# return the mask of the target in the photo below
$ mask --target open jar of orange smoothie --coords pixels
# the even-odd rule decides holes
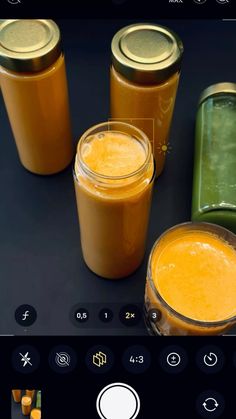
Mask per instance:
[[[222,227],[207,223],[193,223],[189,222],[175,226],[163,234],[154,245],[149,259],[147,276],[145,300],[145,311],[148,329],[154,334],[169,335],[219,335],[224,333],[236,323],[236,236]]]
[[[112,279],[122,278],[131,274],[139,267],[144,256],[146,239],[153,185],[154,173],[154,160],[152,155],[150,142],[145,134],[137,128],[129,124],[118,122],[106,122],[93,127],[84,133],[78,144],[74,170],[75,187],[80,228],[82,249],[85,262],[90,269],[99,276]]]

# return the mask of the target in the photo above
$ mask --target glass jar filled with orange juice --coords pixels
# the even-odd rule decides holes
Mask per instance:
[[[132,274],[140,265],[144,256],[146,239],[153,185],[154,173],[154,161],[149,140],[145,134],[137,128],[129,124],[118,122],[106,122],[93,127],[84,133],[78,144],[74,170],[74,177],[81,236],[81,242],[84,259],[88,267],[95,273],[100,276],[111,279],[118,279]]]
[[[2,92],[18,151],[20,159],[24,167],[34,173],[44,175],[56,173],[64,169],[71,161],[73,157],[72,137],[69,110],[69,106],[67,85],[64,56],[62,52],[60,31],[56,23],[51,20],[30,20],[23,19],[19,20],[2,20],[0,24],[0,83]]]
[[[145,308],[148,328],[155,334],[170,335],[218,335],[222,334],[236,324],[236,236],[224,228],[210,223],[193,223],[189,222],[175,226],[163,234],[154,245],[149,259],[146,285]]]
[[[117,119],[132,123],[144,131],[152,143],[153,151],[156,163],[156,175],[158,176],[163,170],[174,106],[179,80],[181,64],[183,52],[183,44],[177,35],[169,29],[155,24],[136,24],[126,27],[117,32],[112,41],[112,61],[110,83],[111,119]]]

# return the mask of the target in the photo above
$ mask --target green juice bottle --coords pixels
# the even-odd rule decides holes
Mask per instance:
[[[192,205],[192,221],[203,221],[221,225],[236,233],[236,84],[230,83],[219,83],[208,88],[203,92],[200,98],[196,122],[195,152],[194,163]]]

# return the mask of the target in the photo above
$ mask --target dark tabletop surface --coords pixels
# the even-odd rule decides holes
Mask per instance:
[[[197,102],[201,91],[210,84],[225,81],[236,82],[236,56],[235,52],[236,32],[235,22],[207,21],[157,21],[168,26],[177,32],[183,40],[185,51],[182,72],[170,138],[171,151],[167,158],[165,170],[155,185],[147,247],[146,257],[140,269],[132,276],[126,279],[114,282],[98,278],[87,269],[82,258],[71,167],[62,173],[51,177],[41,177],[30,174],[20,164],[2,98],[0,96],[0,305],[1,309],[0,322],[0,334],[99,334],[108,332],[92,315],[86,327],[77,328],[68,318],[73,306],[89,307],[94,313],[101,307],[113,306],[116,313],[125,303],[143,303],[147,258],[153,243],[164,230],[178,223],[190,220],[194,134],[194,125]],[[67,20],[58,22],[62,32],[67,68],[75,143],[85,129],[95,124],[106,120],[109,116],[109,84],[110,42],[113,35],[117,30],[132,21],[110,20]],[[14,321],[14,311],[20,304],[32,304],[38,312],[37,322],[26,332]],[[128,334],[145,333],[144,325],[131,329],[111,324],[109,334]]]

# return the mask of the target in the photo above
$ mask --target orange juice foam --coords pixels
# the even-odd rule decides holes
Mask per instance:
[[[91,140],[82,146],[82,155],[84,161],[89,168],[98,174],[108,176],[124,176],[132,173],[139,169],[145,163],[146,155],[145,151],[141,143],[131,136],[117,132],[108,132],[100,132],[99,134],[91,136]]]
[[[190,231],[181,235],[176,230],[176,233],[171,232],[171,240],[168,235],[164,237],[154,251],[151,268],[153,281],[158,292],[170,307],[179,313],[191,319],[201,321],[210,322],[226,320],[236,315],[236,251],[229,244],[212,233],[197,231]]]

